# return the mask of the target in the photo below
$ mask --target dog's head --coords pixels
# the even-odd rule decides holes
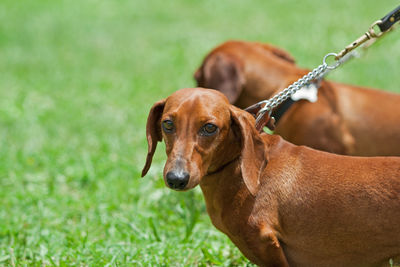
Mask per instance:
[[[146,130],[149,150],[142,176],[146,174],[149,168],[158,142],[164,139],[168,158],[164,170],[164,180],[167,186],[176,190],[185,190],[193,188],[200,183],[202,177],[219,172],[227,164],[239,158],[244,182],[251,193],[255,194],[258,188],[260,171],[266,165],[265,145],[261,137],[254,127],[254,118],[248,113],[230,105],[226,97],[222,94],[214,90],[199,88],[189,88],[179,90],[166,99],[155,103],[151,109],[148,119]]]
[[[216,89],[223,93],[228,99],[231,104],[236,104],[242,92],[245,88],[250,89],[258,86],[259,81],[254,81],[254,77],[260,77],[275,82],[277,69],[287,65],[294,66],[295,60],[287,51],[268,44],[264,44],[255,42],[235,41],[227,41],[213,50],[207,55],[199,68],[195,71],[194,76],[198,87],[202,87]],[[269,83],[263,82],[264,90],[271,91],[277,88],[265,88]]]

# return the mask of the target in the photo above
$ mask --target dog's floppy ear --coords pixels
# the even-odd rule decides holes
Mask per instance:
[[[151,164],[154,153],[156,149],[157,143],[162,140],[161,125],[161,115],[162,115],[166,100],[165,99],[157,102],[153,105],[150,111],[147,121],[146,130],[146,134],[148,145],[148,151],[145,165],[142,171],[142,177],[145,176],[149,169]]]
[[[233,59],[229,58],[225,55],[221,54],[214,54],[205,59],[203,65],[195,72],[194,76],[197,82],[197,85],[201,87],[209,88],[218,90],[226,96],[231,104],[234,104],[237,100],[241,93],[244,85],[244,79],[239,67],[238,63]]]
[[[260,135],[254,126],[255,122],[253,117],[248,113],[241,110],[231,105],[232,128],[236,135],[240,136],[241,142],[241,168],[242,176],[246,186],[252,195],[256,195],[258,191],[260,180],[260,176],[267,163],[266,146]]]

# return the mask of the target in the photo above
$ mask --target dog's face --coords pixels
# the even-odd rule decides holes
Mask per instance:
[[[179,90],[166,99],[154,104],[149,115],[146,128],[149,147],[149,151],[142,176],[146,174],[150,166],[157,142],[164,139],[168,158],[164,168],[164,180],[167,186],[176,190],[185,190],[193,188],[200,183],[202,177],[219,171],[223,165],[241,156],[247,160],[240,160],[247,168],[242,171],[244,176],[251,177],[255,181],[250,184],[252,190],[258,185],[258,173],[264,159],[264,144],[254,127],[254,119],[250,114],[230,105],[226,97],[218,91],[201,88],[188,88]],[[260,147],[255,153],[255,145]],[[249,186],[249,180],[244,182]]]
[[[161,127],[162,135],[166,145],[166,151],[168,158],[164,170],[164,179],[168,187],[177,190],[183,190],[195,187],[206,174],[213,171],[214,166],[210,166],[217,151],[221,144],[228,136],[230,129],[230,114],[227,108],[228,100],[221,94],[210,94],[208,91],[184,89],[172,95],[167,99],[161,119]]]
[[[204,89],[192,89],[188,88],[177,91],[164,101],[158,104],[164,106],[160,119],[155,122],[157,130],[161,135],[165,142],[166,146],[167,159],[164,170],[164,179],[167,186],[176,190],[185,190],[193,188],[199,183],[201,178],[214,170],[219,163],[218,160],[213,160],[221,145],[227,138],[230,132],[230,118],[229,105],[228,101],[224,95],[218,92]]]

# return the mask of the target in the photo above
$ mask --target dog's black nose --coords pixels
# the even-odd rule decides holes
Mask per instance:
[[[189,178],[189,173],[180,171],[169,171],[166,175],[166,180],[169,187],[173,189],[177,189],[179,190],[184,189],[187,184],[188,184]]]

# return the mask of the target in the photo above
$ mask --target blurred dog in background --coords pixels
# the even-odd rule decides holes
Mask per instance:
[[[298,145],[306,145],[317,149],[340,154],[366,156],[383,156],[400,155],[400,95],[392,93],[329,81],[321,80],[318,84],[314,84],[314,96],[306,96],[296,100],[289,99],[276,109],[273,114],[277,120],[275,132],[287,140]],[[212,88],[218,90],[227,96],[229,102],[240,108],[245,108],[260,101],[268,99],[310,71],[297,66],[293,57],[287,52],[268,44],[242,41],[229,41],[217,47],[208,54],[194,75],[198,87]]]

